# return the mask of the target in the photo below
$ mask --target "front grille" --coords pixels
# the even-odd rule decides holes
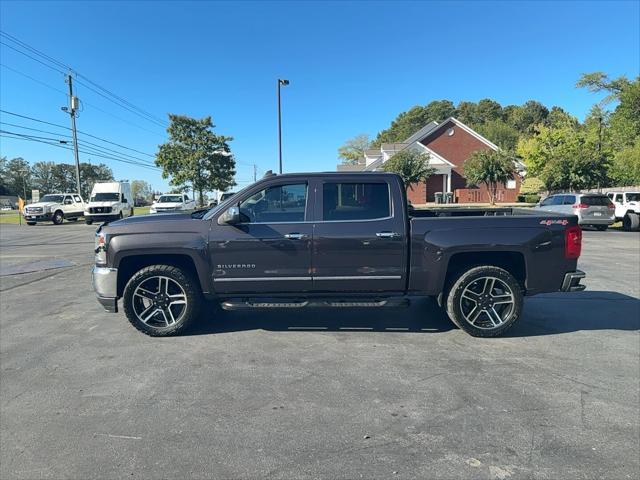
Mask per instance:
[[[32,214],[39,214],[43,213],[43,208],[41,207],[27,207],[26,210],[27,213]]]
[[[92,207],[88,209],[90,213],[109,213],[112,211],[112,207]]]
[[[156,211],[159,212],[167,212],[174,211],[177,209],[174,207],[159,207],[161,208],[156,208]]]

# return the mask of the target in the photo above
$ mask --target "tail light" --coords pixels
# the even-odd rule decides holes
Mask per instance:
[[[608,208],[611,209],[615,209],[615,205],[611,202],[608,203]]]
[[[565,231],[565,258],[570,259],[576,259],[581,255],[582,232],[581,228],[578,226],[570,226]]]
[[[578,203],[580,204],[575,204],[571,207],[574,209],[584,209],[589,208],[589,205],[582,203]]]

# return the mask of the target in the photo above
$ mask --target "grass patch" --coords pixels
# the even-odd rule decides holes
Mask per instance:
[[[12,210],[10,211],[0,211],[0,224],[20,224],[20,216],[17,210]],[[25,223],[23,218],[23,223]]]
[[[149,212],[150,206],[145,206],[147,207],[134,207],[134,215],[141,215],[148,214]]]

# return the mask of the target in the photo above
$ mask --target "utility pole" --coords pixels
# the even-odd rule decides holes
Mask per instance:
[[[282,140],[281,117],[281,93],[280,95],[281,86],[289,85],[289,80],[281,79],[277,79],[277,92],[278,114],[278,134],[279,156],[279,173],[282,174]]]
[[[256,182],[257,180],[257,168],[256,164],[253,164],[253,181]]]
[[[63,107],[70,115],[73,140],[73,145],[76,168],[76,183],[77,193],[81,195],[80,174],[79,156],[78,147],[76,125],[75,117],[78,104],[78,98],[73,95],[72,74],[67,74],[67,82],[69,86],[69,107]]]

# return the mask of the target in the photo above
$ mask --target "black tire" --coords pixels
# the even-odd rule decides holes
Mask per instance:
[[[85,224],[90,225],[92,225],[93,221],[94,220],[89,219],[85,219]]]
[[[474,267],[463,273],[454,281],[447,295],[446,310],[449,317],[456,325],[467,333],[475,337],[493,337],[502,334],[518,320],[522,312],[523,298],[522,288],[516,279],[507,271],[498,267],[486,265]],[[496,323],[491,317],[489,309],[500,318],[500,323]],[[476,313],[473,323],[466,318],[471,317]],[[478,302],[468,297],[472,293]],[[506,301],[508,296],[510,300],[508,304]],[[485,279],[494,279],[493,282]],[[486,294],[488,287],[490,293]]]
[[[36,222],[27,222],[26,221],[27,225],[32,226],[36,225]]]
[[[640,229],[640,216],[635,213],[628,212],[623,218],[623,229],[626,231],[634,231]]]
[[[53,216],[52,221],[54,225],[59,225],[63,223],[64,219],[64,215],[62,211],[58,210],[53,214]]]
[[[118,216],[118,220],[122,220],[123,218],[123,214],[121,210]]]
[[[134,208],[131,208],[130,215],[130,216],[134,216]]]
[[[608,225],[595,225],[595,228],[599,231],[606,231],[608,229]]]
[[[202,295],[198,282],[188,273],[177,267],[166,265],[153,265],[144,268],[135,273],[126,285],[123,296],[123,305],[126,316],[132,325],[141,332],[151,336],[168,336],[180,334],[197,318],[202,302]],[[151,291],[155,296],[155,301],[148,297],[135,294],[139,287],[149,291],[149,285],[155,285],[156,278],[167,278],[178,284],[182,291],[174,289],[178,296],[184,296],[186,303],[184,311],[172,309],[171,305],[167,306],[167,298],[158,298],[157,293],[163,294],[163,284],[159,281],[157,291]],[[146,315],[146,322],[141,319],[142,314]],[[169,319],[176,320],[172,323]]]

